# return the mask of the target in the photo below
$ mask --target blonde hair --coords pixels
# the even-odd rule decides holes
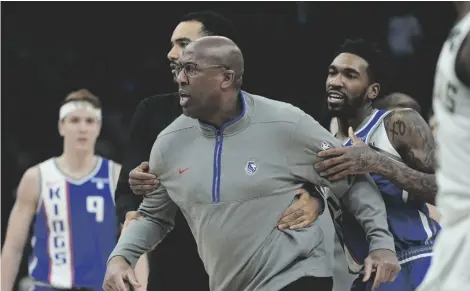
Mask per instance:
[[[74,91],[68,94],[64,100],[61,105],[63,106],[64,104],[75,101],[79,101],[86,102],[93,106],[93,107],[97,109],[101,109],[102,105],[100,99],[95,95],[88,90],[86,89],[79,89],[81,90]]]

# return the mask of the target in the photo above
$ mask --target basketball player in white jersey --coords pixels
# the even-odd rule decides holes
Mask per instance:
[[[421,108],[419,104],[415,99],[408,95],[403,93],[395,92],[388,95],[373,102],[373,107],[377,109],[391,110],[398,109],[410,108],[421,114]],[[434,219],[435,221],[439,222],[440,218],[440,215],[437,209],[434,205],[428,203],[427,206],[430,213],[430,217]],[[434,135],[432,123],[428,121],[429,126],[434,137]]]
[[[416,112],[421,113],[421,107],[415,99],[405,93],[395,92],[375,100],[372,104],[372,106],[377,109],[391,110],[409,108],[414,109]],[[335,240],[335,257],[334,274],[333,278],[334,280],[335,290],[350,290],[347,286],[351,286],[356,277],[355,275],[349,274],[347,265],[344,264],[345,260],[344,256],[344,252],[337,238]],[[431,204],[427,204],[430,213],[430,217],[439,222],[439,215],[435,207]],[[337,118],[335,117],[331,120],[330,131],[332,134],[336,134],[338,130]]]
[[[437,144],[437,169],[436,173],[439,190],[437,197],[437,206],[440,211],[442,230],[436,241],[433,260],[428,273],[418,291],[445,291],[470,290],[470,126],[470,2],[454,2],[457,9],[458,19],[442,48],[440,56],[437,63],[433,97],[433,108],[437,122],[436,140]]]
[[[29,275],[36,281],[31,290],[58,290],[67,289],[100,290],[106,267],[107,258],[115,246],[118,232],[114,203],[114,189],[120,169],[120,165],[94,154],[94,148],[101,129],[101,104],[98,98],[86,90],[79,90],[68,95],[60,109],[58,126],[60,134],[63,138],[63,152],[61,156],[49,159],[27,170],[20,181],[17,194],[17,199],[10,215],[6,238],[2,252],[2,261],[3,265],[1,287],[1,291],[11,291],[16,277],[30,227],[33,223],[32,253],[29,265]]]
[[[333,181],[347,175],[370,173],[382,194],[386,208],[389,229],[394,237],[396,253],[402,268],[394,282],[381,284],[380,287],[366,276],[359,276],[350,290],[359,291],[373,290],[388,291],[414,291],[421,282],[430,264],[433,242],[440,228],[439,224],[430,217],[427,203],[434,204],[434,199],[437,191],[434,173],[434,141],[430,129],[419,113],[412,109],[380,110],[372,108],[372,101],[386,93],[388,66],[385,58],[375,45],[364,40],[348,40],[340,48],[329,67],[326,83],[326,99],[329,113],[338,119],[338,130],[336,137],[342,141],[345,147],[325,150],[317,155],[329,158],[314,165],[321,175]],[[360,226],[354,218],[343,206],[331,197],[328,202],[337,230],[338,237],[344,247],[350,271],[357,274],[362,271],[365,258],[368,253],[367,240]],[[376,277],[390,272],[386,268],[377,268]]]

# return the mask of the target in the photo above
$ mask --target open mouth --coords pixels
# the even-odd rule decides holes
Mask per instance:
[[[342,93],[337,91],[328,91],[327,93],[327,97],[328,103],[334,104],[341,103],[342,103],[345,98],[345,94]]]
[[[179,90],[180,104],[180,105],[184,107],[185,106],[186,106],[190,98],[190,94],[187,92],[183,90]]]
[[[345,95],[343,93],[336,91],[328,91],[328,96],[329,98],[340,99],[344,99]]]

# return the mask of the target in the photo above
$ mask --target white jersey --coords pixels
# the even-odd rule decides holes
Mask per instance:
[[[36,281],[59,288],[86,287],[92,290],[102,290],[101,286],[106,269],[106,262],[108,257],[116,244],[117,226],[114,203],[113,162],[98,156],[94,170],[86,177],[80,180],[75,180],[69,177],[58,168],[55,157],[39,164],[41,183],[40,198],[33,228],[32,251],[29,267],[29,273]]]
[[[381,193],[386,207],[388,227],[394,238],[396,254],[401,265],[419,259],[432,257],[432,248],[435,238],[440,230],[439,224],[430,217],[429,210],[425,202],[412,201],[408,200],[408,192],[396,186],[388,179],[378,174],[372,173],[371,176]],[[330,211],[332,214],[339,239],[344,242],[345,253],[349,268],[352,273],[358,273],[362,268],[362,263],[369,252],[369,243],[366,239],[366,235],[354,216],[349,213],[333,195],[327,194]],[[363,125],[355,131],[355,135],[372,148],[398,163],[403,163],[402,157],[390,142],[383,120],[393,111],[381,110],[375,110]],[[343,146],[351,146],[352,142],[349,138],[343,142]]]
[[[470,12],[455,25],[443,47],[437,64],[434,91],[434,101],[433,105],[437,122],[437,159],[438,167],[436,175],[438,185],[437,206],[442,215],[441,221],[442,229],[436,241],[432,264],[417,291],[451,291],[470,290],[470,184],[470,88],[461,82],[456,75],[455,70],[456,58],[464,41],[470,30]]]
[[[470,207],[470,88],[461,82],[455,72],[456,58],[463,42],[470,31],[470,12],[458,22],[451,31],[447,40],[444,44],[437,64],[434,89],[433,106],[437,122],[437,133],[436,137],[437,149],[437,166],[436,176],[440,194],[437,198],[437,205],[443,215],[443,219],[450,218],[457,220],[469,215]]]

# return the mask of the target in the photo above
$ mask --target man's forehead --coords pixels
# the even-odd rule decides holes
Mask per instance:
[[[333,66],[339,69],[353,69],[357,71],[361,72],[366,70],[368,66],[368,62],[361,57],[357,55],[349,53],[341,53],[334,59],[330,66]]]
[[[183,41],[193,41],[203,36],[202,33],[202,23],[201,23],[197,21],[185,21],[187,22],[183,22],[179,23],[173,32],[171,39],[172,42]]]

